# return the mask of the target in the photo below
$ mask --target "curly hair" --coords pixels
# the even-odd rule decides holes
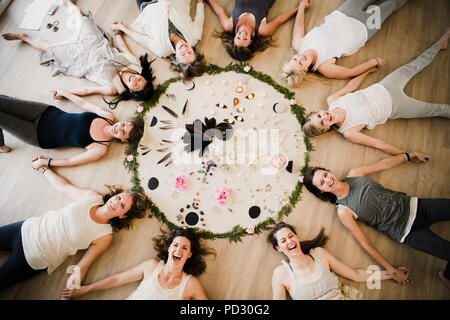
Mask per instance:
[[[131,143],[137,142],[140,140],[143,135],[144,131],[144,122],[141,118],[135,117],[133,117],[128,119],[128,123],[129,121],[133,126],[134,127],[130,130],[129,135],[128,142]]]
[[[226,50],[231,57],[239,61],[245,61],[250,60],[253,56],[255,52],[260,51],[262,52],[270,46],[275,47],[276,45],[274,41],[270,38],[257,36],[253,38],[249,46],[248,47],[236,46],[234,43],[234,34],[231,32],[222,31],[224,32],[218,32],[216,31],[213,36],[221,39],[223,45]]]
[[[329,170],[319,167],[314,167],[309,169],[308,170],[304,176],[303,183],[308,190],[314,195],[321,200],[335,204],[337,199],[336,195],[332,194],[334,193],[320,191],[313,183],[313,179],[315,174],[317,171],[321,170],[329,172]]]
[[[121,78],[120,79],[124,85],[125,91],[123,92],[117,97],[108,102],[102,97],[104,102],[108,104],[110,109],[115,109],[120,101],[132,99],[136,101],[145,101],[149,99],[153,95],[154,91],[153,83],[152,82],[155,78],[153,75],[153,71],[151,65],[155,59],[149,62],[147,58],[148,54],[147,53],[144,55],[139,57],[140,63],[142,70],[140,74],[147,82],[143,90],[139,91],[133,91],[128,88],[123,82]]]
[[[198,276],[206,271],[206,264],[204,257],[208,255],[212,255],[216,258],[216,252],[213,248],[205,247],[202,243],[199,235],[193,228],[178,228],[169,233],[161,228],[161,235],[153,238],[154,247],[157,252],[157,257],[166,263],[168,259],[168,250],[173,241],[177,237],[185,237],[190,241],[192,254],[183,267],[183,271],[194,276]]]
[[[300,246],[303,253],[308,254],[310,250],[317,247],[321,247],[325,246],[325,245],[328,240],[328,236],[325,235],[324,227],[321,229],[317,236],[310,240],[301,241]],[[289,228],[296,236],[297,234],[295,228],[291,225],[283,222],[279,222],[268,234],[267,241],[272,244],[272,245],[275,250],[278,245],[278,242],[276,237],[276,233],[280,230],[284,228]]]
[[[123,192],[131,194],[133,202],[131,207],[125,214],[126,218],[122,218],[116,217],[111,219],[109,222],[115,232],[125,228],[127,230],[131,227],[131,223],[134,218],[141,218],[144,214],[147,208],[147,201],[145,195],[141,194],[141,193],[129,190],[125,191],[118,185],[111,186],[109,185],[104,185],[108,188],[109,192],[103,196],[104,204],[111,198]]]
[[[188,80],[194,77],[197,77],[203,74],[207,69],[207,65],[203,54],[196,54],[196,58],[192,63],[186,64],[181,63],[177,61],[175,53],[168,56],[171,63],[170,68],[172,71],[179,72],[184,80]],[[193,48],[193,49],[195,53],[195,48]]]

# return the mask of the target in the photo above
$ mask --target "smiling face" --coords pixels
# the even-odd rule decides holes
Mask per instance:
[[[302,253],[300,246],[299,240],[296,234],[288,227],[284,227],[275,233],[275,237],[277,241],[277,245],[276,247],[277,251],[283,253],[288,257],[293,257],[298,255]]]
[[[189,64],[195,61],[195,53],[193,49],[186,41],[182,40],[179,40],[177,44],[175,50],[176,48],[176,58],[179,63],[185,64]]]
[[[313,185],[317,188],[322,192],[328,192],[333,193],[336,188],[339,181],[334,175],[327,171],[323,170],[317,170],[314,174],[312,181]]]
[[[122,218],[121,219],[126,217],[125,215],[131,208],[133,204],[133,199],[131,194],[129,193],[123,192],[110,198],[104,205],[109,213],[116,217]]]
[[[110,131],[114,138],[118,139],[123,142],[127,142],[129,138],[131,130],[132,130],[134,126],[133,123],[129,122],[120,121],[111,126]]]
[[[191,245],[191,243],[189,239],[183,236],[178,236],[173,239],[173,240],[168,250],[168,262],[175,264],[179,264],[183,265],[187,262],[185,261],[192,256]]]
[[[336,119],[335,115],[331,112],[327,110],[321,110],[311,116],[310,120],[313,126],[316,128],[325,132],[329,131],[331,127],[335,124],[336,124]]]
[[[308,61],[306,55],[302,54],[297,54],[293,56],[289,62],[289,63],[291,67],[295,73],[299,73],[301,71],[308,72],[309,67],[311,63]]]
[[[130,71],[125,71],[121,73],[121,77],[126,86],[131,90],[131,91],[136,92],[142,91],[145,87],[147,83],[146,79],[140,75],[134,72]]]
[[[251,43],[252,41],[251,36],[251,32],[250,28],[246,25],[241,25],[236,32],[236,34],[234,38],[234,43],[236,46],[243,47],[248,47]]]

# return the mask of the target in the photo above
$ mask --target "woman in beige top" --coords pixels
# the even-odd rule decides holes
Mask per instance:
[[[102,290],[118,286],[137,281],[141,281],[139,287],[126,299],[135,300],[179,300],[183,299],[202,300],[208,299],[200,282],[196,277],[202,274],[206,269],[206,264],[203,257],[210,254],[216,256],[215,250],[201,245],[199,235],[192,229],[179,228],[170,233],[163,232],[159,237],[153,238],[154,244],[158,259],[150,259],[132,268],[105,278],[89,285],[83,286],[78,289],[65,289],[62,296],[67,299],[78,297],[93,291]]]
[[[111,244],[113,239],[113,231],[130,228],[132,219],[143,216],[146,206],[145,198],[142,194],[130,191],[124,191],[117,187],[109,187],[110,192],[104,195],[94,190],[81,188],[73,185],[44,165],[39,170],[56,190],[65,194],[75,201],[62,208],[50,211],[40,216],[31,217],[23,221],[0,227],[0,250],[12,251],[12,254],[4,264],[0,266],[0,290],[4,289],[29,278],[46,269],[50,274],[63,263],[68,256],[73,255],[79,250],[87,249],[83,257],[74,268],[67,281],[67,287],[71,287],[81,284],[90,266]]]

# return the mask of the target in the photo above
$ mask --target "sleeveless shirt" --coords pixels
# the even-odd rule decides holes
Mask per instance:
[[[112,125],[112,121],[108,119],[91,112],[86,112],[74,114],[65,112],[53,106],[49,106],[46,111],[42,114],[37,126],[38,135],[38,139],[40,147],[45,149],[61,147],[67,147],[71,146],[83,148],[94,142],[101,143],[109,141],[97,141],[92,138],[90,134],[90,126],[95,119],[100,118]]]
[[[234,36],[236,33],[236,28],[238,20],[241,15],[245,13],[251,13],[255,18],[255,34],[252,38],[258,36],[259,27],[261,23],[266,17],[270,8],[273,4],[275,0],[235,0],[235,6],[232,13],[233,26],[233,30],[232,32]]]
[[[158,280],[158,276],[165,265],[164,261],[161,260],[153,272],[150,276],[142,280],[140,284],[136,290],[126,299],[129,300],[182,300],[183,294],[187,283],[191,276],[183,272],[183,275],[180,284],[174,288],[170,289],[166,289],[162,288]]]

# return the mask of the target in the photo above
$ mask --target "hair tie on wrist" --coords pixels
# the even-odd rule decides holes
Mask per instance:
[[[52,159],[53,158],[49,158],[48,160],[47,167],[50,167],[51,166],[50,163]]]
[[[407,153],[403,153],[403,154],[406,158],[408,162],[410,161],[410,157],[408,153],[406,152]]]

